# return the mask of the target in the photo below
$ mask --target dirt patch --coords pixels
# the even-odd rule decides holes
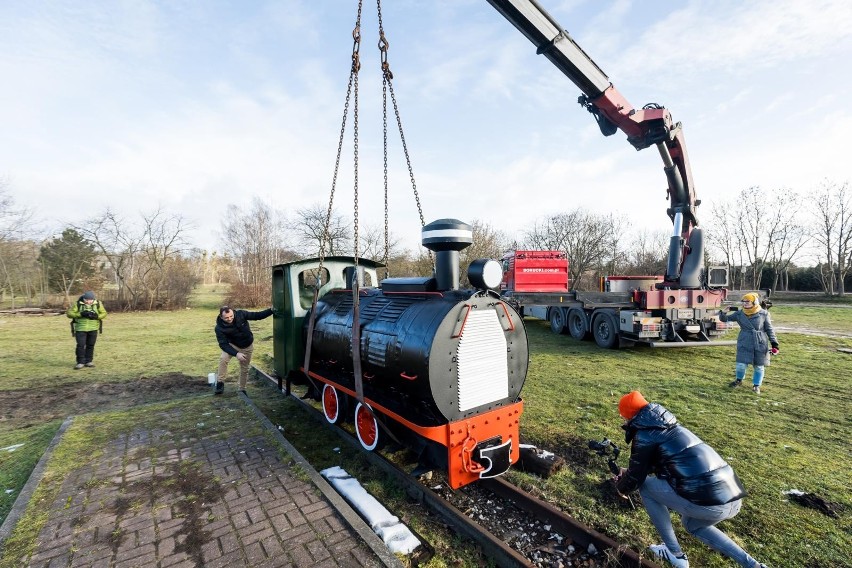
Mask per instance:
[[[54,388],[24,389],[0,391],[0,425],[6,428],[23,428],[81,413],[129,408],[141,404],[164,401],[182,397],[211,392],[207,380],[176,373],[157,377],[143,377],[136,380],[113,383],[99,383],[83,382],[67,384]]]
[[[849,332],[820,329],[815,329],[797,326],[783,326],[773,325],[774,330],[777,332],[788,332],[814,336],[827,337],[848,338],[852,337]]]

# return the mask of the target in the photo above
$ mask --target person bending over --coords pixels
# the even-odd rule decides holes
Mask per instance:
[[[765,568],[714,525],[739,513],[746,492],[734,471],[712,448],[679,423],[674,415],[660,404],[648,403],[639,391],[633,391],[620,398],[619,412],[624,420],[625,440],[631,444],[630,466],[614,478],[618,493],[625,495],[638,489],[650,518],[664,542],[650,547],[652,554],[678,568],[689,568],[689,562],[674,533],[669,510],[678,512],[687,531],[708,546],[747,568]]]
[[[224,390],[224,380],[227,375],[229,363],[232,357],[236,357],[240,365],[239,384],[239,390],[245,394],[248,372],[253,350],[253,335],[248,320],[262,320],[273,314],[272,308],[261,311],[253,312],[242,310],[236,310],[224,305],[220,310],[214,329],[218,343],[222,351],[219,362],[217,383],[215,389],[215,394],[222,394]]]

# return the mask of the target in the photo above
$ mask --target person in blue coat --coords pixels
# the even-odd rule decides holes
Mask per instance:
[[[769,365],[770,353],[774,355],[779,353],[779,344],[773,328],[769,313],[760,307],[758,295],[754,293],[747,293],[742,298],[742,310],[734,307],[731,312],[720,311],[719,316],[722,322],[733,321],[738,323],[740,329],[737,341],[735,376],[735,380],[730,383],[730,387],[740,387],[744,378],[749,364],[753,366],[752,380],[754,393],[759,394],[765,373],[765,366]]]

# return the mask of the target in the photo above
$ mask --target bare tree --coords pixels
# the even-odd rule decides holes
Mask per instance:
[[[325,255],[350,255],[354,252],[352,248],[352,229],[342,215],[332,210],[330,215],[328,231],[324,231],[328,214],[327,208],[318,203],[298,210],[296,216],[298,221],[291,223],[291,228],[295,235],[300,252],[303,256],[310,257],[318,256],[322,243],[325,242]]]
[[[232,288],[232,297],[242,304],[255,306],[268,304],[271,300],[271,285],[270,266],[295,259],[296,255],[287,245],[284,231],[286,224],[284,214],[275,210],[260,199],[255,197],[250,210],[246,211],[232,205],[223,225],[222,239],[226,253],[232,257],[237,279],[237,288]]]
[[[401,239],[391,231],[388,231],[386,243],[385,236],[385,229],[381,226],[368,224],[362,226],[359,232],[359,257],[366,258],[378,262],[389,262],[389,260],[400,256],[403,252],[401,248]]]
[[[801,196],[787,188],[764,191],[757,187],[752,187],[740,192],[735,202],[716,203],[711,211],[711,221],[708,233],[708,243],[721,255],[728,266],[732,285],[741,288],[760,287],[765,269],[771,268],[774,274],[771,288],[777,288],[781,284],[785,289],[790,267],[807,242],[805,228],[801,221]]]
[[[764,210],[765,194],[760,187],[754,186],[740,191],[735,202],[723,202],[714,206],[712,210],[712,223],[708,233],[708,242],[722,253],[728,265],[734,287],[736,287],[738,275],[740,288],[756,287],[760,285],[763,273],[769,262],[772,252],[772,243],[778,228],[776,220]]]
[[[201,282],[205,284],[217,284],[221,283],[230,271],[230,258],[226,255],[219,254],[215,251],[209,251],[198,248],[192,248],[187,255],[191,265],[193,276]]]
[[[141,281],[148,299],[148,310],[154,309],[155,302],[162,301],[165,305],[174,304],[167,298],[161,298],[161,294],[169,288],[165,284],[172,278],[170,274],[171,264],[182,257],[182,253],[186,243],[184,236],[187,229],[186,223],[182,216],[165,214],[160,207],[151,213],[142,215],[144,225],[142,254],[145,261],[141,274]],[[182,297],[179,303],[185,303],[186,297]]]
[[[86,221],[81,225],[72,227],[96,247],[111,272],[118,290],[118,301],[126,308],[137,307],[141,292],[141,284],[134,279],[135,264],[138,260],[138,256],[143,247],[143,236],[134,233],[131,226],[126,221],[108,208],[102,214]]]
[[[187,277],[191,277],[188,264],[183,262],[184,237],[187,227],[182,216],[165,214],[160,207],[152,212],[141,214],[141,226],[127,221],[108,209],[99,216],[86,221],[83,225],[73,228],[95,246],[104,269],[114,279],[117,289],[116,301],[124,309],[152,309],[156,307],[175,308],[184,307],[188,300]]]
[[[786,290],[788,288],[789,270],[795,258],[801,251],[807,243],[806,227],[801,223],[800,211],[802,204],[802,199],[800,195],[789,189],[780,189],[774,192],[770,201],[771,205],[762,207],[768,223],[768,236],[770,251],[768,266],[773,269],[774,274],[771,288],[776,289],[780,287]]]
[[[772,228],[769,220],[763,210],[761,196],[763,192],[758,186],[753,186],[740,192],[737,201],[740,205],[736,217],[737,222],[734,226],[745,261],[744,265],[750,269],[751,275],[750,282],[753,287],[759,287],[763,272],[768,262],[772,249]]]
[[[26,298],[31,298],[37,284],[41,280],[37,275],[33,280],[32,267],[35,256],[30,254],[30,249],[35,243],[26,243],[33,233],[31,222],[34,213],[26,208],[17,208],[12,197],[8,193],[8,182],[0,178],[0,299],[4,299],[7,293],[11,299],[11,308],[15,307],[15,297],[17,293],[22,293]]]
[[[670,235],[664,231],[651,231],[644,229],[631,235],[630,244],[625,251],[627,267],[626,272],[635,275],[655,275],[663,273],[667,263],[668,247]]]
[[[611,238],[616,222],[614,217],[591,213],[581,209],[569,212],[557,214],[536,222],[531,229],[525,232],[524,246],[537,250],[560,250],[566,253],[569,260],[569,269],[572,289],[582,289],[584,276],[591,272],[601,269],[603,262],[611,251]]]
[[[532,250],[555,250],[560,251],[565,249],[568,237],[570,218],[577,212],[558,214],[540,219],[534,222],[532,228],[524,232],[524,241],[523,246]]]
[[[844,281],[852,263],[852,197],[848,190],[848,181],[841,184],[824,179],[812,205],[812,213],[817,223],[811,235],[818,248],[817,253],[820,260],[821,276],[826,293],[832,295],[845,295]]]
[[[628,221],[625,215],[610,215],[608,234],[604,234],[604,253],[601,259],[598,268],[598,277],[609,275],[623,274],[627,271],[629,255],[623,247],[625,232],[620,228],[628,226]]]
[[[472,244],[460,252],[460,262],[464,270],[474,259],[487,258],[500,260],[507,249],[510,245],[510,240],[505,232],[494,228],[489,223],[479,220],[475,220],[471,223],[472,231]]]
[[[744,271],[734,269],[744,267],[742,248],[738,239],[736,227],[738,207],[736,203],[724,201],[713,204],[711,209],[709,226],[705,226],[709,245],[717,251],[721,256],[728,269],[732,287],[742,289],[746,287],[744,283]]]

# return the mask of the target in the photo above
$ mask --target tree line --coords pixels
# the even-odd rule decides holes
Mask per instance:
[[[43,240],[32,234],[34,212],[16,206],[5,183],[0,180],[0,301],[5,305],[67,305],[79,293],[92,288],[113,309],[131,310],[174,309],[186,307],[191,291],[201,283],[230,283],[230,303],[246,306],[267,305],[271,296],[269,266],[317,255],[324,238],[326,255],[351,255],[354,247],[354,227],[345,217],[318,204],[287,214],[256,198],[246,209],[230,205],[222,223],[221,252],[201,250],[186,240],[190,226],[184,217],[158,209],[140,214],[136,219],[124,219],[108,208],[77,224],[68,224],[61,234]],[[809,196],[786,189],[765,190],[756,186],[742,190],[733,201],[716,203],[698,215],[707,238],[706,264],[727,266],[732,287],[742,289],[760,287],[785,290],[822,291],[829,295],[845,295],[852,264],[852,198],[847,183],[824,182]],[[670,233],[632,230],[627,215],[602,214],[576,209],[540,217],[515,237],[479,219],[472,222],[475,243],[460,253],[463,270],[474,258],[500,258],[509,249],[560,250],[568,256],[572,289],[596,289],[601,275],[660,275],[665,271]],[[414,251],[402,247],[400,239],[384,227],[361,225],[358,232],[359,256],[386,264],[385,276],[431,275],[433,258],[422,246]]]

